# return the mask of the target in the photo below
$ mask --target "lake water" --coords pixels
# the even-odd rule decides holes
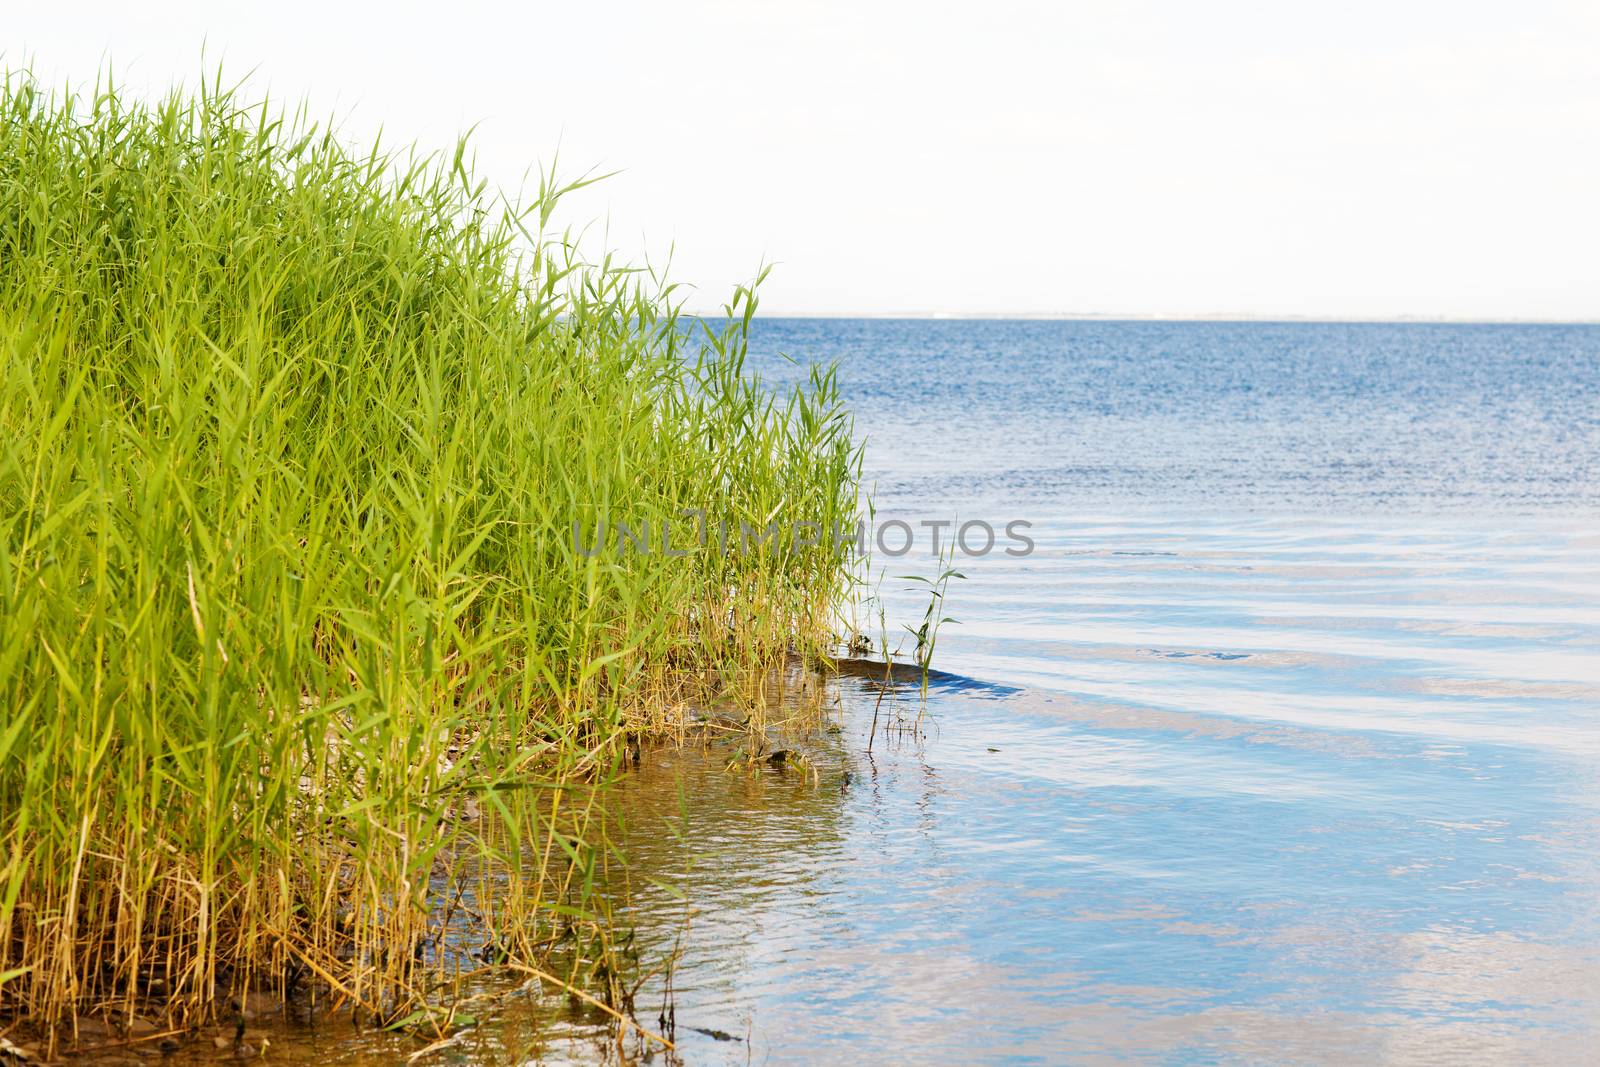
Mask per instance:
[[[800,373],[778,355],[841,361],[882,517],[1031,522],[1032,555],[959,559],[928,697],[854,676],[832,682],[825,723],[788,741],[811,768],[728,769],[736,740],[655,751],[608,794],[630,867],[628,911],[646,959],[680,947],[672,982],[675,1054],[615,1038],[604,1018],[513,999],[441,1057],[442,1062],[885,1063],[1573,1063],[1600,1047],[1600,327],[823,320],[759,321],[751,361],[776,381]],[[882,562],[881,596],[890,630],[921,618],[926,596],[896,576],[935,568],[923,544],[915,554]],[[300,1035],[306,1057],[382,1060],[394,1045]],[[667,990],[656,976],[639,993],[640,1018],[653,1027]]]
[[[858,680],[841,682],[843,733],[816,747],[820,787],[774,771],[753,782],[690,750],[626,785],[639,864],[668,871],[683,858],[648,826],[677,811],[682,781],[700,848],[686,886],[697,906],[676,978],[679,1048],[687,1062],[1577,1062],[1600,1046],[1600,327],[820,320],[759,322],[753,360],[776,380],[797,372],[776,356],[840,360],[882,517],[1032,522],[1033,555],[959,560],[938,658],[920,733],[866,746],[875,692]],[[921,542],[918,554],[885,563],[890,623],[919,620],[926,597],[892,575],[933,570]],[[684,1022],[746,1038],[728,1043],[682,1029]]]

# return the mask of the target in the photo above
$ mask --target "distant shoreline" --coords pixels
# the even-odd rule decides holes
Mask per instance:
[[[1255,315],[1242,313],[1188,314],[1159,314],[1044,312],[980,312],[964,313],[898,311],[894,312],[763,312],[758,319],[807,319],[830,320],[858,319],[916,321],[1065,321],[1134,322],[1364,325],[1600,326],[1600,319],[1483,318],[1463,318],[1439,316],[1406,316],[1402,317]],[[722,311],[685,311],[691,318],[722,318]]]

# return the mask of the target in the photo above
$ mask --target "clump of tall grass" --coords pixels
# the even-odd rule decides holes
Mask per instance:
[[[783,398],[766,393],[743,369],[754,289],[740,289],[722,321],[688,320],[663,279],[584,258],[551,216],[566,187],[548,179],[524,202],[508,203],[474,176],[464,146],[442,157],[348,148],[333,131],[219,84],[141,104],[104,85],[88,96],[44,91],[27,73],[8,74],[0,100],[0,958],[0,1015],[67,1035],[76,1015],[159,1003],[173,1026],[191,1025],[239,990],[307,978],[382,1017],[413,1003],[416,962],[456,870],[470,866],[494,894],[476,902],[496,937],[528,947],[572,917],[560,891],[586,878],[582,815],[563,816],[561,782],[608,767],[626,731],[670,724],[673,703],[824,645],[849,572],[849,542],[766,542],[753,551],[587,553],[572,529],[609,520],[659,527],[695,508],[722,522],[853,524],[859,461],[831,372]]]

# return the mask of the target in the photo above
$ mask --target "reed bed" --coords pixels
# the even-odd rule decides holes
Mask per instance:
[[[55,1049],[87,1014],[124,1025],[141,1011],[171,1028],[194,1027],[249,990],[313,986],[384,1023],[425,1004],[443,916],[468,888],[493,956],[533,967],[537,951],[592,919],[584,889],[605,851],[565,787],[606,774],[638,732],[672,729],[684,707],[828,646],[855,552],[850,540],[778,538],[720,551],[714,537],[685,556],[592,548],[601,523],[658,529],[693,510],[718,523],[853,525],[860,458],[830,370],[789,395],[771,395],[744,368],[755,289],[739,289],[719,321],[690,320],[665,279],[580,253],[581,242],[551,221],[566,186],[547,175],[522,201],[507,200],[474,175],[465,142],[443,156],[347,146],[333,129],[212,78],[153,103],[125,98],[108,82],[81,96],[10,72],[0,98],[0,919],[0,1024],[34,1027]]]

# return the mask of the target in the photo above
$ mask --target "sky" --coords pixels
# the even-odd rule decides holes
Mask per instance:
[[[47,4],[0,0],[0,64],[87,88],[109,64],[129,90],[154,96],[216,64],[250,88],[337,118],[345,135],[448,149],[471,126],[481,174],[514,194],[530,170],[559,156],[562,173],[621,171],[566,203],[563,215],[632,261],[670,262],[695,308],[713,309],[765,262],[775,267],[761,295],[763,314],[1027,314],[1600,320],[1600,4],[1592,0],[1206,0],[884,2],[880,0],[406,4],[168,2]]]

